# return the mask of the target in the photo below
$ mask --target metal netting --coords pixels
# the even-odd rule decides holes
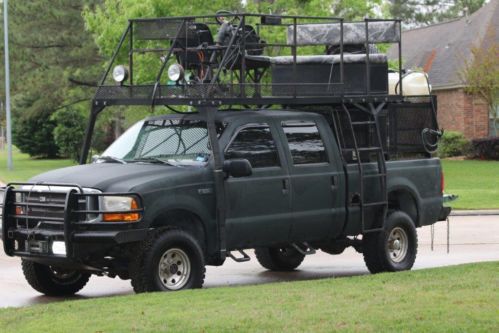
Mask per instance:
[[[185,36],[185,27],[186,25],[184,20],[160,19],[153,19],[155,20],[133,21],[133,31],[134,35],[137,40],[171,40],[176,38],[178,32],[180,36]]]
[[[206,123],[205,121],[171,119],[167,120],[147,121],[142,129],[135,147],[127,158],[133,159],[148,158],[154,157],[157,158],[163,157],[170,158],[175,158],[179,157],[183,158],[188,157],[192,159],[202,158],[211,154]]]
[[[393,154],[408,153],[427,153],[423,141],[423,130],[427,129],[434,130],[438,130],[435,117],[430,103],[418,103],[390,104],[388,108],[389,136],[389,152]]]

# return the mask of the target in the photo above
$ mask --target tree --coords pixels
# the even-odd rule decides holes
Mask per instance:
[[[13,141],[22,151],[34,156],[52,156],[58,152],[54,139],[53,133],[49,131],[51,122],[50,117],[54,111],[64,105],[90,99],[93,93],[91,86],[95,84],[100,73],[100,65],[102,61],[91,35],[85,31],[81,14],[84,4],[92,6],[101,1],[95,0],[39,0],[34,2],[10,1],[9,5],[12,82],[14,132]],[[74,108],[83,112],[88,110],[88,105],[79,105],[75,104]],[[42,142],[38,144],[26,144],[32,141],[28,135]],[[46,126],[42,126],[43,121],[47,122]]]
[[[495,31],[490,27],[483,40],[471,48],[472,60],[465,60],[464,69],[461,74],[463,80],[466,84],[465,90],[467,93],[476,95],[482,97],[486,102],[488,106],[490,115],[493,120],[495,136],[498,136],[497,126],[499,118],[499,44],[496,37]]]
[[[252,1],[248,1],[247,6],[248,11],[252,12],[281,14],[292,15],[329,16],[342,17],[348,20],[361,19],[365,17],[375,17],[376,9],[382,4],[381,0],[368,1],[360,0],[270,0]]]
[[[388,7],[388,11],[389,15],[395,18],[400,18],[409,27],[422,26],[436,23],[460,17],[471,14],[482,7],[486,0],[448,0],[444,1],[434,0],[389,0]]]

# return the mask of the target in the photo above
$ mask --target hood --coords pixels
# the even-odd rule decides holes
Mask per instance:
[[[141,186],[148,184],[154,184],[154,186],[163,187],[167,186],[173,182],[177,182],[187,176],[195,178],[200,173],[206,173],[206,168],[194,167],[178,167],[166,165],[136,163],[130,164],[102,163],[96,164],[81,165],[53,170],[36,176],[30,179],[30,182],[61,183],[81,185],[81,187],[98,189],[104,192],[125,192],[138,189]]]

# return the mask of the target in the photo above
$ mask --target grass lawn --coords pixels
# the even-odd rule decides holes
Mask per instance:
[[[14,148],[13,155],[14,170],[10,171],[7,170],[7,150],[0,151],[0,181],[7,183],[7,182],[20,181],[25,181],[34,176],[40,173],[54,169],[70,166],[76,163],[71,160],[63,159],[55,159],[51,160],[41,159],[32,159],[26,154],[20,153],[17,148]]]
[[[450,204],[456,209],[484,209],[499,208],[499,161],[456,160],[442,160],[445,179],[445,192],[459,195],[459,199]]]
[[[269,284],[256,286],[228,287],[167,293],[146,294],[72,301],[0,310],[0,332],[122,332],[140,331],[155,332],[330,332],[338,330],[350,332],[412,332],[416,331],[433,332],[497,332],[499,328],[499,262],[491,262],[415,271],[343,278]]]

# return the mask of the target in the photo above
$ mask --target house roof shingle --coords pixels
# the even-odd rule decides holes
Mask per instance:
[[[491,0],[490,2],[468,17],[463,18],[402,32],[402,56],[404,68],[423,68],[428,71],[430,82],[435,90],[463,86],[463,82],[460,75],[466,60],[472,57],[470,49],[475,44],[483,39],[489,29],[493,29],[496,41],[499,37],[499,0]],[[387,53],[391,59],[398,59],[398,49],[394,44]]]

